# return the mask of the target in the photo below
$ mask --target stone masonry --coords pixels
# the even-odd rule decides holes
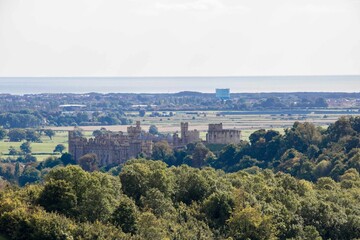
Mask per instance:
[[[218,124],[209,124],[207,136],[206,134],[206,143],[211,144],[237,144],[240,142],[241,138],[241,132],[240,130],[232,129],[223,129],[222,123]]]
[[[140,122],[137,122],[135,127],[131,126],[127,128],[127,134],[121,132],[107,133],[94,138],[87,139],[83,137],[76,137],[74,131],[69,131],[69,152],[77,162],[84,154],[92,153],[96,154],[99,162],[99,166],[114,165],[123,163],[132,158],[136,157],[138,154],[143,153],[148,156],[151,156],[152,152],[153,142],[148,140],[142,140],[142,130],[141,132]]]

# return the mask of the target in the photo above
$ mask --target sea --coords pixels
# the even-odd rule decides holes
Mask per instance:
[[[252,76],[226,77],[0,77],[0,93],[5,93],[21,95],[26,94],[53,93],[88,93],[92,92],[105,93],[174,93],[184,91],[192,91],[209,93],[213,93],[216,88],[229,88],[232,93],[272,92],[360,92],[360,75],[340,75],[336,76]]]

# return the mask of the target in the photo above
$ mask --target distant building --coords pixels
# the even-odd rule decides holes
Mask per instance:
[[[176,132],[173,136],[173,146],[175,147],[179,147],[184,146],[190,143],[200,142],[201,141],[200,137],[200,133],[196,129],[191,131],[188,129],[189,125],[188,122],[181,122],[181,136],[179,136]]]
[[[131,126],[127,128],[127,133],[119,132],[116,133],[112,132],[92,138],[88,139],[76,136],[75,131],[69,131],[69,152],[77,162],[84,154],[93,153],[97,155],[99,162],[99,166],[116,165],[123,163],[132,158],[135,158],[138,154],[143,153],[147,156],[151,156],[153,143],[151,140],[147,140],[142,137],[142,131],[138,120],[135,127]]]
[[[241,139],[241,132],[240,130],[232,129],[223,129],[222,123],[218,124],[209,124],[208,132],[206,136],[206,143],[211,144],[236,144],[240,143]]]
[[[90,153],[96,154],[100,166],[118,165],[124,163],[128,160],[137,156],[142,153],[146,156],[152,156],[153,144],[160,141],[166,141],[175,148],[185,147],[187,144],[201,142],[200,133],[198,130],[189,130],[189,122],[181,122],[181,129],[180,134],[175,132],[171,138],[171,135],[163,136],[156,136],[141,130],[140,121],[136,121],[136,126],[130,126],[127,128],[127,132],[107,132],[94,138],[87,139],[87,138],[78,136],[75,131],[69,131],[69,152],[74,158],[78,162],[83,155]],[[208,132],[206,136],[206,144],[237,144],[240,142],[241,134],[241,130],[231,129],[223,129],[222,123],[217,124],[209,124]]]
[[[80,111],[84,109],[85,107],[86,109],[86,105],[78,104],[65,104],[63,105],[59,105],[59,108],[64,112],[69,112]]]
[[[216,89],[216,97],[222,100],[229,100],[230,98],[230,89],[228,88],[226,89]]]

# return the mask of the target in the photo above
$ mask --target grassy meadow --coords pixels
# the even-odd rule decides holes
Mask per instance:
[[[279,131],[283,133],[285,128],[291,127],[295,121],[307,122],[311,122],[318,126],[326,127],[331,123],[336,121],[340,115],[330,115],[326,116],[318,114],[298,115],[264,115],[244,115],[239,112],[239,114],[225,115],[220,115],[219,112],[209,111],[204,112],[175,112],[174,117],[151,117],[149,113],[143,117],[129,117],[134,121],[140,121],[143,129],[147,131],[149,126],[153,124],[157,126],[160,132],[165,133],[173,133],[180,130],[180,122],[189,122],[189,130],[197,129],[200,133],[200,137],[205,141],[208,124],[213,123],[223,123],[224,129],[238,129],[242,131],[242,139],[247,141],[251,133],[259,129],[271,129]],[[63,144],[66,148],[64,152],[68,152],[68,136],[67,131],[73,129],[73,127],[51,127],[57,134],[51,140],[46,136],[41,136],[42,143],[31,143],[32,150],[32,154],[36,157],[38,161],[42,161],[50,156],[54,156],[53,150],[57,144]],[[124,125],[116,125],[114,126],[81,126],[86,137],[91,137],[93,131],[102,127],[112,131],[122,131],[126,132],[128,126]],[[9,148],[12,146],[19,150],[22,142],[8,142],[3,139],[0,143],[0,157],[4,158],[8,157]],[[129,112],[128,115],[135,115],[135,112]],[[55,154],[59,156],[61,154]]]
[[[51,139],[49,137],[45,136],[41,136],[41,143],[31,143],[32,153],[32,155],[36,157],[38,161],[42,161],[50,156],[54,156],[53,150],[54,150],[56,145],[58,144],[62,144],[66,147],[65,152],[68,150],[68,135],[66,131],[56,131],[56,135]],[[18,156],[11,156],[7,155],[9,152],[9,148],[12,146],[16,148],[16,149],[20,151],[20,145],[24,142],[7,142],[6,140],[2,140],[0,143],[0,154],[1,158],[13,157],[15,158]],[[54,155],[61,155],[58,153]]]

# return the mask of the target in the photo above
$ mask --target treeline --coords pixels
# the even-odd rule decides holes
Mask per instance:
[[[60,111],[53,112],[41,111],[42,112],[34,111],[27,110],[25,111],[4,113],[0,114],[0,126],[7,129],[16,128],[37,128],[43,126],[70,126],[93,125],[122,125],[131,124],[131,119],[126,118],[125,114],[121,111],[117,112],[90,112],[82,111],[73,113],[69,113],[65,114]]]
[[[154,147],[152,159],[162,160],[168,164],[177,166],[185,164],[195,167],[209,166],[229,172],[235,172],[244,169],[254,167],[258,167],[262,169],[272,169],[276,172],[281,172],[288,173],[300,179],[305,179],[311,181],[315,181],[319,178],[328,176],[336,180],[349,169],[353,168],[360,172],[360,117],[342,117],[326,129],[321,128],[307,122],[303,123],[297,122],[283,134],[273,130],[259,130],[251,134],[248,141],[243,141],[237,145],[232,144],[224,147],[220,150],[211,145],[205,146],[203,143],[189,144],[186,149],[174,150],[165,142],[156,143]]]
[[[53,168],[56,167],[71,165],[75,165],[76,163],[70,154],[64,153],[59,157],[55,156],[49,157],[46,160],[39,162],[36,161],[36,157],[29,154],[22,155],[16,158],[6,158],[1,160],[0,165],[0,178],[13,185],[22,187],[27,184],[31,184],[41,182],[49,171]]]
[[[331,107],[358,108],[360,104],[355,100],[360,98],[360,93],[282,93],[231,93],[231,101],[221,101],[215,97],[215,93],[181,92],[172,94],[136,94],[116,93],[102,94],[98,93],[78,94],[38,94],[21,96],[5,94],[0,94],[0,111],[5,112],[18,112],[26,109],[32,111],[53,113],[61,110],[59,105],[76,104],[85,105],[84,111],[97,112],[110,112],[131,111],[143,109],[149,111],[156,111],[219,110],[248,110],[277,109],[320,108]]]
[[[354,169],[350,169],[341,175],[338,182],[326,177],[318,179],[316,183],[297,179],[287,174],[252,168],[234,173],[226,174],[222,171],[211,168],[196,169],[185,165],[169,168],[163,162],[138,159],[130,161],[123,166],[119,174],[113,169],[109,173],[93,172],[86,172],[77,166],[58,167],[51,170],[41,184],[28,185],[23,188],[6,187],[6,183],[0,181],[0,233],[9,239],[179,239],[318,239],[356,239],[360,237],[360,174]]]
[[[48,136],[51,140],[53,136],[55,136],[56,132],[50,129],[40,129],[42,128],[34,129],[28,129],[16,128],[8,130],[1,128],[0,129],[0,140],[2,140],[6,138],[11,142],[20,142],[24,140],[28,141],[29,142],[41,142],[41,136],[43,135]]]

